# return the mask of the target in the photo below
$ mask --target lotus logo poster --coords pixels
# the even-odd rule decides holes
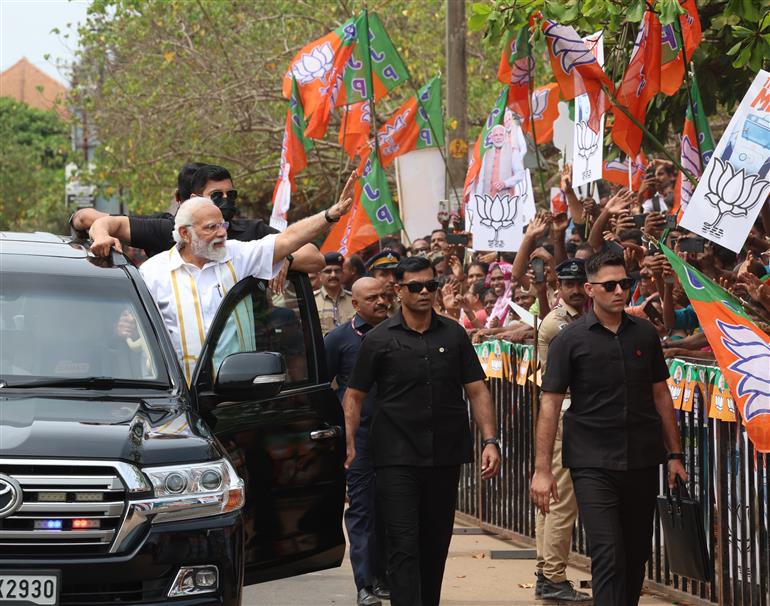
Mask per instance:
[[[770,192],[770,73],[760,70],[729,124],[706,168],[683,216],[681,223],[683,227],[735,252],[740,251],[759,212]]]
[[[588,93],[584,93],[575,98],[575,113],[572,165],[573,169],[572,176],[573,187],[576,187],[602,178],[602,144],[604,137],[604,120],[600,121],[599,131],[596,132],[589,127],[588,123],[591,112],[591,107]],[[602,31],[583,38],[583,40],[595,57],[599,65],[603,66],[604,59]]]

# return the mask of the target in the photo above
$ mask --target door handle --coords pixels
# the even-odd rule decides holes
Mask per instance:
[[[310,440],[318,440],[329,439],[339,437],[342,433],[342,429],[338,426],[333,426],[328,428],[312,431],[310,433]]]

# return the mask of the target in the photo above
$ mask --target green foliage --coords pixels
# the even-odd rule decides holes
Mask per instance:
[[[69,128],[54,111],[45,112],[5,97],[0,97],[0,138],[3,142],[3,149],[0,155],[0,230],[22,231],[41,230],[65,233],[67,212],[64,206],[64,191],[65,181],[64,168],[69,148]]]

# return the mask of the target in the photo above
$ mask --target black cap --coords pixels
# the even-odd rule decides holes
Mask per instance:
[[[563,280],[586,280],[585,264],[583,259],[574,258],[561,262],[555,269],[556,274],[558,279]]]
[[[339,252],[328,252],[324,254],[325,265],[328,266],[333,265],[342,267],[344,263],[344,259],[343,255]]]
[[[385,250],[371,257],[366,263],[367,270],[370,272],[376,269],[392,270],[395,269],[401,259],[401,255],[397,252],[389,250]]]

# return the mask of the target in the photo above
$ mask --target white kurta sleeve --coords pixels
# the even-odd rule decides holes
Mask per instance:
[[[279,272],[283,263],[283,259],[273,264],[276,234],[270,234],[260,239],[244,242],[233,240],[228,240],[227,245],[231,252],[233,261],[239,278],[250,276],[262,279],[271,279]]]

